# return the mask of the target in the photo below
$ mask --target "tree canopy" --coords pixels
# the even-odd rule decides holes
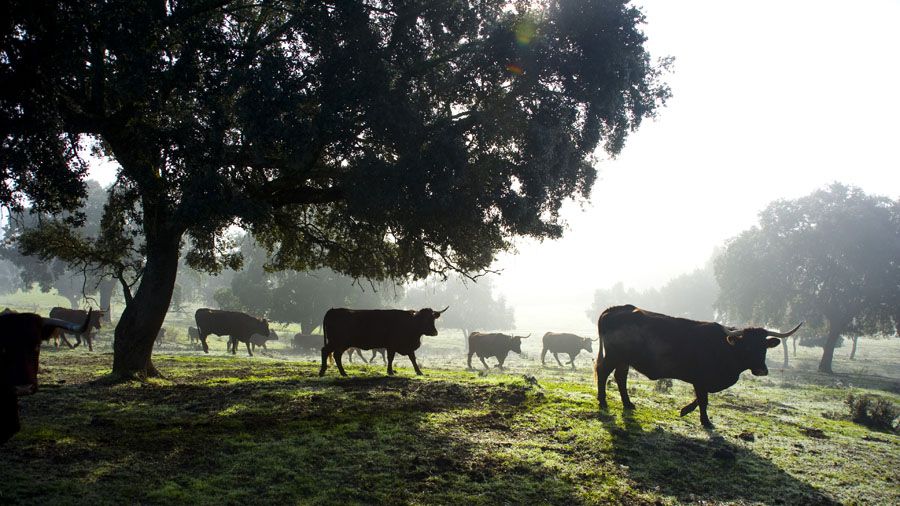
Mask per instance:
[[[654,114],[670,93],[660,77],[668,61],[652,62],[644,47],[643,14],[623,1],[344,2],[175,0],[166,2],[10,2],[0,37],[0,105],[4,142],[0,150],[0,203],[22,208],[29,201],[37,212],[74,211],[85,192],[86,164],[78,154],[85,144],[119,164],[115,203],[102,220],[111,227],[129,220],[141,226],[142,238],[131,237],[120,228],[108,230],[121,249],[143,247],[146,262],[141,284],[116,327],[113,374],[152,374],[152,343],[172,296],[183,237],[189,237],[188,264],[214,272],[241,262],[224,233],[235,224],[245,229],[270,251],[273,268],[303,271],[327,267],[347,275],[381,280],[485,269],[516,234],[551,239],[562,233],[558,212],[565,198],[586,198],[595,180],[595,150],[601,146],[612,155],[621,151],[628,133]],[[73,213],[66,223],[78,225],[82,218]]]
[[[896,332],[897,310],[900,305],[900,201],[866,194],[859,189],[836,183],[797,200],[781,200],[771,203],[760,215],[760,223],[731,240],[722,256],[716,261],[716,277],[721,288],[716,307],[731,319],[773,325],[789,325],[806,319],[808,331],[827,333],[819,371],[830,373],[835,344],[840,336],[848,332],[867,334]]]

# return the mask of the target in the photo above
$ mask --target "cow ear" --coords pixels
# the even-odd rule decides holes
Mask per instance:
[[[767,348],[774,348],[780,345],[781,343],[781,339],[774,338],[770,338],[766,340],[766,344]]]

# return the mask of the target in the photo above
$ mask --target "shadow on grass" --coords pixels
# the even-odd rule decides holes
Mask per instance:
[[[822,492],[795,478],[771,462],[757,455],[749,449],[729,443],[713,429],[707,430],[708,439],[694,439],[656,427],[646,432],[629,410],[621,414],[624,428],[615,423],[615,414],[601,413],[599,419],[612,438],[613,457],[620,465],[627,466],[629,476],[640,489],[659,492],[685,502],[716,503],[729,502],[779,504],[823,504],[830,505],[839,503]]]
[[[0,494],[0,502],[43,504],[71,501],[72,496],[84,503],[136,502],[153,504],[270,503],[484,503],[578,503],[572,484],[539,462],[511,456],[501,458],[479,433],[480,428],[442,425],[448,412],[482,412],[490,401],[492,410],[515,410],[524,400],[521,386],[473,385],[400,377],[312,378],[297,376],[242,383],[149,385],[111,388],[87,384],[52,385],[28,400],[23,416],[27,428],[0,453],[0,482],[12,485]]]

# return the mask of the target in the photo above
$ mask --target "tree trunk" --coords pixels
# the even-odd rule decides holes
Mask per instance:
[[[818,368],[819,372],[829,374],[833,374],[832,365],[835,346],[843,330],[843,326],[832,324],[834,323],[829,322],[829,330],[823,348],[823,355]]]
[[[783,357],[783,369],[787,369],[789,366],[789,356],[788,352],[787,339],[782,339]]]
[[[461,329],[463,333],[464,347],[464,353],[468,354],[468,338],[469,332],[465,329]]]
[[[99,284],[100,302],[99,300],[101,310],[106,311],[102,319],[102,320],[107,323],[111,322],[111,299],[117,282],[113,279],[105,279]]]
[[[147,249],[147,261],[142,279],[131,303],[127,304],[121,315],[115,330],[114,353],[112,376],[114,380],[158,376],[158,373],[152,363],[151,357],[155,340],[169,307],[176,279],[180,245],[180,234],[169,231],[156,234],[152,238],[148,232]]]
[[[850,356],[850,360],[854,360],[855,358],[855,354],[857,350],[857,346],[858,336],[851,337],[852,341],[852,347]]]
[[[70,303],[70,309],[76,310],[80,309],[79,300],[78,296],[72,295],[64,295],[64,297],[66,297]]]

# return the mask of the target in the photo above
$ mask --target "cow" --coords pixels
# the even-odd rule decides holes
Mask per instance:
[[[83,337],[88,346],[89,351],[93,350],[92,346],[94,329],[99,331],[101,327],[101,321],[104,315],[104,311],[97,311],[92,313],[92,318],[87,331],[79,333],[74,333],[76,341],[74,345],[70,344],[61,331],[59,336],[66,345],[71,349],[80,346]],[[84,310],[76,310],[60,307],[53,307],[48,317],[71,322],[83,322],[87,314]]]
[[[279,336],[274,330],[270,330],[270,332],[268,336],[256,333],[251,336],[250,341],[253,350],[255,351],[257,347],[261,347],[267,351],[266,341],[271,340],[278,340]],[[236,339],[229,339],[228,347],[233,348],[237,343]]]
[[[155,340],[155,344],[156,346],[160,346],[163,342],[165,339],[166,333],[166,329],[165,327],[161,327],[158,332]]]
[[[189,344],[193,345],[197,344],[198,346],[200,343],[199,330],[195,327],[189,326],[187,331],[189,340]]]
[[[310,351],[314,350],[317,352],[321,351],[321,350],[324,345],[324,336],[317,334],[306,334],[298,333],[294,335],[290,346],[296,351]]]
[[[387,363],[385,356],[386,352],[386,348],[377,348],[371,349],[372,353],[371,357],[367,360],[362,353],[362,351],[360,348],[352,347],[347,349],[347,356],[348,360],[352,363],[353,354],[355,353],[358,354],[361,360],[366,363],[372,363],[374,360],[377,354],[380,354],[385,364]]]
[[[592,339],[578,336],[574,334],[547,332],[543,337],[542,342],[543,346],[541,356],[542,367],[545,363],[545,356],[548,351],[552,353],[560,367],[564,367],[558,356],[558,353],[564,353],[568,354],[570,358],[569,363],[574,371],[575,367],[574,360],[582,349],[593,354],[592,345]]]
[[[428,307],[417,311],[392,309],[380,310],[355,310],[344,308],[332,308],[327,311],[323,320],[324,339],[325,343],[321,351],[322,364],[318,376],[324,376],[327,366],[327,357],[332,354],[341,376],[348,376],[343,368],[341,357],[350,346],[368,350],[376,348],[387,348],[387,374],[394,375],[393,362],[396,353],[408,356],[417,375],[423,375],[416,361],[415,352],[421,345],[422,335],[434,336],[438,334],[434,323],[448,308],[437,312]]]
[[[52,318],[45,318],[33,313],[20,313],[12,312],[0,314],[0,444],[4,443],[20,430],[17,396],[34,394],[37,390],[37,374],[41,342],[50,338],[53,333],[63,329],[71,332],[82,333],[88,330],[92,315],[90,309],[83,323],[79,324]]]
[[[247,347],[248,355],[253,356],[251,349],[251,337],[255,334],[269,335],[269,329],[267,320],[254,317],[241,312],[217,310],[206,308],[200,308],[195,313],[195,319],[199,333],[199,338],[204,352],[208,354],[207,335],[214,334],[220,336],[229,336],[229,342],[227,348],[232,354],[236,353],[237,341],[244,342]],[[235,346],[230,346],[233,341]]]
[[[693,385],[696,396],[694,400],[682,408],[680,413],[683,417],[699,407],[702,426],[709,428],[714,427],[707,416],[708,394],[718,392],[735,384],[743,371],[749,369],[753,375],[764,376],[768,374],[765,360],[767,350],[776,346],[799,329],[803,322],[787,333],[770,331],[762,328],[733,329],[714,322],[705,322],[673,317],[640,309],[630,304],[608,308],[598,318],[599,349],[595,369],[600,410],[607,410],[606,393],[606,380],[613,370],[624,409],[635,409],[627,391],[628,368],[633,367],[651,380],[667,378],[681,380]]]
[[[528,336],[514,336],[498,333],[487,333],[473,332],[468,336],[469,350],[467,359],[468,369],[472,369],[471,361],[473,354],[478,356],[486,370],[490,368],[485,361],[485,357],[495,357],[498,361],[498,368],[503,369],[503,365],[509,352],[511,351],[521,355],[521,340],[530,337],[530,333]]]

